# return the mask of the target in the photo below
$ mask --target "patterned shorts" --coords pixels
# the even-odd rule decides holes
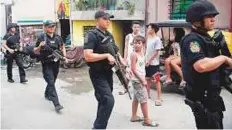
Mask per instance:
[[[140,103],[146,103],[148,98],[146,87],[143,87],[141,83],[133,81],[132,80],[132,85],[134,89],[133,91],[134,93],[134,100],[136,100]]]

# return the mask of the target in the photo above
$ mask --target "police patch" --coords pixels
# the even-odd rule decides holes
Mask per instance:
[[[88,41],[88,35],[86,34],[84,38],[84,43],[87,43]]]
[[[200,52],[200,45],[197,41],[194,41],[190,42],[190,48],[191,52],[196,53]]]

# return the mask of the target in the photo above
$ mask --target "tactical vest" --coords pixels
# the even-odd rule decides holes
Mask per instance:
[[[40,53],[40,60],[43,62],[53,62],[54,58],[53,60],[53,57],[49,57],[47,56],[51,55],[53,50],[57,50],[61,51],[60,49],[61,45],[61,41],[59,40],[58,35],[54,34],[55,35],[53,39],[52,37],[53,40],[48,40],[48,38],[46,34],[43,34],[44,39],[45,43],[45,46],[41,48]]]
[[[190,96],[191,99],[193,95],[194,98],[201,98],[205,95],[205,91],[207,91],[208,94],[212,94],[220,93],[221,88],[220,87],[220,75],[221,67],[215,70],[210,72],[200,73],[196,72],[193,67],[185,66],[186,65],[190,65],[194,66],[190,63],[188,63],[188,59],[181,53],[183,72],[184,77],[187,82],[187,93],[190,92],[192,96]],[[183,45],[183,41],[190,36],[200,40],[201,44],[200,43],[201,48],[204,53],[205,57],[213,58],[219,56],[220,54],[220,48],[219,48],[217,43],[212,40],[211,38],[202,36],[201,35],[194,32],[191,32],[191,33],[187,35],[182,39],[181,44],[181,49]]]
[[[96,53],[100,54],[109,53],[113,55],[114,54],[110,51],[109,47],[112,47],[113,45],[113,37],[110,42],[112,43],[104,43],[102,42],[103,38],[104,37],[100,36],[105,34],[99,34],[102,32],[100,32],[96,29],[95,29],[88,32],[89,33],[93,33],[96,37],[98,42],[96,44],[95,48],[93,48],[93,52]],[[92,69],[92,70],[101,72],[102,71],[111,71],[111,69],[113,66],[109,64],[108,60],[106,59],[103,60],[89,63],[86,64]],[[112,35],[108,35],[111,37],[112,37]]]
[[[13,49],[17,49],[21,46],[19,44],[19,39],[20,39],[18,35],[17,34],[13,35],[9,34],[10,36],[6,39],[8,40],[6,40],[8,44],[7,44],[9,48]]]

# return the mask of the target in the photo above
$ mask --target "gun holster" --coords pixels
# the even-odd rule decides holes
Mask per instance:
[[[207,110],[204,106],[200,101],[195,101],[195,102],[191,100],[186,98],[185,100],[184,100],[186,105],[189,105],[193,112],[196,113],[196,112],[200,114],[206,114]]]
[[[189,105],[191,108],[194,114],[195,118],[199,120],[200,118],[201,122],[203,119],[206,124],[204,125],[215,126],[217,128],[221,128],[221,124],[220,124],[222,117],[223,119],[223,115],[222,111],[216,111],[214,112],[208,111],[208,109],[204,107],[202,103],[198,101],[194,102],[188,99],[185,99],[185,104]]]

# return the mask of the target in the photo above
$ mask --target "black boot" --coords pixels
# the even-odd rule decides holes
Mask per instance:
[[[24,80],[20,80],[20,83],[25,83],[29,81],[26,79],[22,79]]]
[[[62,110],[64,107],[62,105],[59,105],[55,106],[56,113],[57,111],[59,114],[60,110]]]
[[[8,79],[8,82],[13,83],[14,83],[14,80],[12,79]]]

